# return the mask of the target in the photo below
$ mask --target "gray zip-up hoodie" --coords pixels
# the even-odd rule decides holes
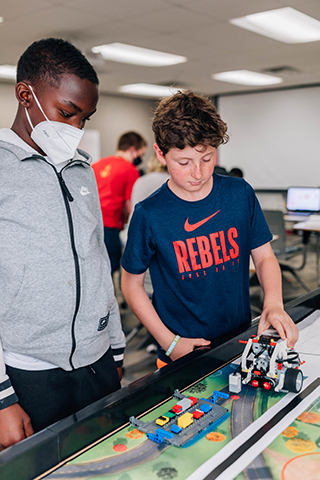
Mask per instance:
[[[1,140],[0,130],[0,335],[3,349],[34,357],[49,362],[67,370],[92,364],[104,354],[110,345],[116,354],[123,352],[125,342],[110,272],[110,264],[103,240],[103,227],[98,194],[94,174],[89,164],[90,156],[79,150],[76,158],[59,172],[40,155],[30,153],[16,145]]]

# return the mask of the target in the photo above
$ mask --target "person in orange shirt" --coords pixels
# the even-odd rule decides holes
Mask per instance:
[[[119,139],[116,154],[102,159],[92,165],[97,181],[102,212],[104,228],[104,239],[111,263],[111,270],[112,274],[120,269],[120,262],[122,250],[120,239],[120,232],[124,228],[125,220],[130,214],[131,210],[131,204],[130,200],[133,186],[135,182],[139,177],[139,172],[136,166],[140,164],[142,160],[141,158],[145,153],[147,144],[144,138],[133,130],[122,135]]]

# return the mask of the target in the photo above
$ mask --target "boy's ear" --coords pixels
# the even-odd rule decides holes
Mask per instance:
[[[157,144],[156,143],[152,146],[154,146],[154,148],[156,155],[158,159],[163,165],[167,165],[166,159],[165,158],[162,152]]]
[[[30,101],[32,101],[33,97],[29,86],[24,82],[18,82],[15,87],[16,97],[18,101],[23,107],[28,108],[30,105]]]

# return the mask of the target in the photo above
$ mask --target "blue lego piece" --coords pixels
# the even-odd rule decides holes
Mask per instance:
[[[170,439],[174,437],[174,434],[170,432],[160,428],[158,428],[157,430],[156,428],[155,434],[159,437]]]
[[[154,434],[150,432],[151,433],[147,433],[147,438],[148,438],[153,441],[160,444],[164,442],[164,437],[160,435],[160,436]]]
[[[219,391],[218,393],[218,397],[225,398],[223,399],[227,399],[231,396],[229,394]]]
[[[212,406],[207,404],[202,404],[199,409],[205,413],[210,412],[208,411],[212,410]]]
[[[180,433],[182,429],[183,428],[175,424],[172,424],[171,427],[171,431],[176,434]]]
[[[214,391],[211,397],[210,396],[210,401],[215,404],[216,404],[217,401],[219,397],[225,399],[227,399],[231,396],[223,392],[218,391]]]

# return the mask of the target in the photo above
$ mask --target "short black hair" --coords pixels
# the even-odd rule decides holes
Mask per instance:
[[[79,49],[69,42],[62,39],[54,38],[47,38],[32,43],[22,55],[18,61],[17,72],[17,82],[24,81],[30,81],[34,86],[42,82],[47,82],[52,86],[59,86],[61,76],[66,73],[75,75],[82,79],[86,79],[97,85],[100,84],[97,75],[93,67]]]

